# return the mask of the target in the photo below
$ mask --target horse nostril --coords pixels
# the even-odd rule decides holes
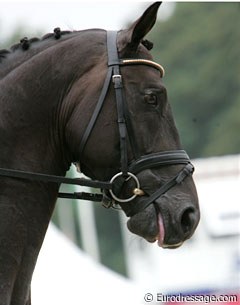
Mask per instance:
[[[187,208],[183,213],[180,220],[181,222],[181,227],[184,234],[190,234],[195,224],[195,213],[193,208],[191,207],[192,208]]]

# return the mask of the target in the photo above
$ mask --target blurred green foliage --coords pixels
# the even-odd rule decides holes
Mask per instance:
[[[239,131],[240,127],[240,9],[240,3],[203,3],[177,3],[174,15],[167,22],[158,22],[148,37],[154,42],[154,48],[152,52],[154,59],[163,65],[166,71],[164,82],[168,90],[168,96],[173,109],[174,115],[184,148],[188,151],[191,157],[203,157],[226,154],[239,153],[240,145]]]

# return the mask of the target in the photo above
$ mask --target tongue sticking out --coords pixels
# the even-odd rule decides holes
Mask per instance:
[[[158,240],[158,245],[161,247],[163,247],[164,241],[165,231],[163,221],[163,219],[160,213],[158,215],[158,225],[159,229]]]

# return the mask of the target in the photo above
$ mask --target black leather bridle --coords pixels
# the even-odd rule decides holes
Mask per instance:
[[[177,150],[154,153],[141,156],[138,151],[133,129],[124,97],[123,90],[122,76],[120,70],[120,66],[135,65],[145,65],[156,69],[160,72],[161,78],[164,74],[164,69],[158,64],[152,61],[144,59],[119,59],[117,48],[117,32],[113,31],[108,31],[107,36],[108,69],[104,84],[94,111],[82,138],[80,146],[80,161],[85,147],[99,115],[111,83],[113,82],[115,92],[117,108],[119,134],[120,138],[121,168],[120,172],[113,176],[110,182],[90,180],[82,178],[68,178],[3,168],[0,168],[0,176],[42,181],[47,182],[71,184],[103,189],[103,194],[95,194],[80,192],[76,192],[72,194],[66,193],[59,193],[59,198],[72,198],[102,202],[106,206],[112,206],[113,203],[124,203],[133,201],[138,196],[141,189],[140,183],[136,175],[146,169],[154,168],[169,165],[184,165],[177,175],[167,182],[152,194],[147,194],[146,198],[139,204],[133,204],[131,210],[126,216],[132,216],[154,203],[154,201],[174,186],[181,183],[186,177],[192,175],[194,168],[187,154],[184,150]],[[121,198],[114,192],[114,185],[119,179],[122,180],[122,184],[127,182],[132,179],[135,185],[132,195],[128,198]],[[128,142],[130,144],[134,159],[129,165],[128,159]]]

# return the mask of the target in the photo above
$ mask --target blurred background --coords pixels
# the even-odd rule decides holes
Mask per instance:
[[[152,52],[155,61],[160,63],[166,70],[164,82],[168,90],[168,97],[173,109],[175,120],[185,149],[193,159],[196,170],[194,175],[198,190],[202,215],[200,224],[193,238],[177,250],[163,250],[129,233],[126,228],[126,218],[121,211],[108,210],[95,203],[70,200],[59,200],[34,274],[33,283],[33,304],[102,304],[126,304],[136,305],[145,304],[144,295],[151,292],[153,298],[150,304],[159,304],[156,294],[238,294],[239,305],[240,270],[240,145],[240,4],[226,2],[216,3],[197,3],[165,2],[160,8],[156,25],[147,38],[155,43]],[[1,1],[0,18],[0,49],[9,48],[23,37],[41,36],[59,26],[63,30],[79,30],[87,28],[103,28],[111,30],[117,30],[125,27],[140,16],[149,3],[143,2],[48,2]],[[76,176],[75,167],[67,175]]]

